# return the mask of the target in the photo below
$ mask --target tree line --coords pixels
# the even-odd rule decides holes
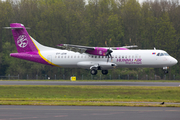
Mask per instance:
[[[71,44],[76,44],[88,46],[105,46],[105,41],[112,40],[107,44],[112,47],[130,45],[138,45],[138,49],[154,49],[154,47],[167,51],[170,55],[174,57],[179,61],[180,59],[179,52],[180,54],[180,5],[179,0],[147,0],[140,4],[137,0],[60,0],[10,0],[2,1],[0,0],[0,75],[9,75],[7,74],[15,75],[19,74],[23,78],[28,74],[29,77],[37,75],[42,76],[46,75],[50,76],[59,75],[64,75],[68,76],[75,75],[80,78],[83,73],[85,75],[90,74],[88,70],[78,69],[72,69],[52,67],[10,57],[9,54],[13,52],[17,52],[11,31],[1,29],[14,22],[23,24],[27,27],[30,27],[29,34],[39,42],[44,45],[54,47],[58,44],[64,43]],[[141,78],[144,79],[145,75],[156,74],[162,79],[164,75],[162,69],[146,68],[135,68],[131,69],[127,68],[120,68],[115,70],[111,70],[109,74],[113,76],[118,74],[125,75],[129,74],[133,76],[138,74],[142,76]],[[169,73],[169,80],[173,74],[180,78],[180,63],[170,68]]]

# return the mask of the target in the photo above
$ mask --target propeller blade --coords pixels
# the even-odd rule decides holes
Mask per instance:
[[[111,58],[111,63],[112,61],[112,56],[113,55],[109,54]]]
[[[109,60],[109,56],[107,56],[108,58],[107,59],[107,63]]]
[[[109,50],[108,48],[106,52],[105,54],[108,58],[107,59],[107,63],[109,60],[110,57],[112,62],[112,57],[111,53],[113,52],[109,46]],[[107,41],[105,41],[105,45],[108,47],[107,45]],[[111,37],[110,39],[110,44],[111,42]]]
[[[111,54],[113,51],[109,49],[107,49],[106,56],[108,57],[107,61],[108,63],[109,59],[110,57],[112,62],[112,55]]]
[[[107,46],[107,41],[105,41],[105,45]]]

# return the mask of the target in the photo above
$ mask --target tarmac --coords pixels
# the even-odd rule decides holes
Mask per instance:
[[[105,106],[27,106],[1,105],[0,108],[0,120],[180,120],[180,108],[170,107],[125,107]]]
[[[118,86],[172,86],[176,87],[180,86],[180,82],[84,82],[74,81],[76,82],[68,81],[70,82],[62,81],[0,81],[0,85],[103,85]]]

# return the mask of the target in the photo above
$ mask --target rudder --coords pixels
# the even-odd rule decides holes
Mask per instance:
[[[31,39],[26,29],[23,24],[17,23],[11,23],[10,26],[12,30],[13,38],[14,36],[15,43],[18,53],[27,52],[29,52],[38,51],[35,45]]]

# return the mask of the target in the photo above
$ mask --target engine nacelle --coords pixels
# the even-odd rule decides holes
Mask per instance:
[[[89,54],[102,56],[106,56],[106,53],[108,49],[106,48],[99,47],[95,47],[95,49],[93,50],[86,50],[85,52]]]
[[[117,65],[115,63],[109,62],[97,62],[99,63],[88,61],[82,61],[84,62],[79,62],[78,61],[77,66],[81,68],[88,69],[96,68],[98,70],[103,70],[112,69],[116,67]]]

